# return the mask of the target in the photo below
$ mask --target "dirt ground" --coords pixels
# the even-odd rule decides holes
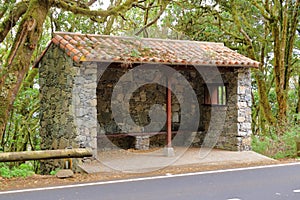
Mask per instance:
[[[179,174],[193,172],[209,171],[213,170],[228,169],[246,167],[275,164],[295,162],[299,162],[299,160],[293,159],[285,159],[278,161],[269,161],[245,163],[237,164],[239,163],[234,163],[215,165],[203,164],[194,164],[175,166],[171,166],[158,170],[145,173],[124,173],[115,171],[111,172],[103,172],[91,174],[86,174],[80,173],[74,174],[73,178],[60,179],[50,175],[34,175],[30,177],[24,178],[14,178],[8,179],[0,177],[0,191],[31,188],[55,186],[71,184],[76,184],[100,181],[118,180],[123,179],[143,177],[156,176],[164,175],[169,174]]]

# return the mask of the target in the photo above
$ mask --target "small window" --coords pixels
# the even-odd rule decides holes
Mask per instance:
[[[226,105],[227,101],[227,95],[226,86],[222,84],[208,84],[204,86],[204,104],[209,105]]]

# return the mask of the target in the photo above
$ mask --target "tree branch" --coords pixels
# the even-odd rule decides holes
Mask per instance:
[[[268,9],[266,9],[262,6],[255,0],[251,2],[254,4],[253,5],[259,10],[264,18],[268,20],[271,20],[271,16],[269,12],[268,13]]]
[[[7,11],[7,7],[9,6],[7,6],[10,2],[10,0],[4,0],[4,3],[3,1],[1,7],[2,5],[2,7],[0,11],[0,19],[4,16]]]
[[[2,42],[5,38],[11,29],[12,28],[16,25],[17,22],[20,18],[26,11],[28,7],[28,0],[26,1],[22,1],[16,4],[16,5],[14,8],[4,20],[0,25],[0,42]]]
[[[289,24],[287,29],[288,29],[287,37],[288,37],[285,42],[286,42],[287,49],[285,52],[285,63],[286,61],[285,70],[285,79],[284,81],[285,85],[285,89],[289,88],[289,81],[290,75],[292,70],[291,69],[293,64],[292,61],[292,54],[296,37],[296,30],[297,26],[299,23],[299,12],[300,5],[299,0],[297,0],[295,4],[293,5],[291,3],[289,9],[292,9],[293,6],[293,8],[294,9],[290,11],[290,15],[291,19],[289,19]]]
[[[91,0],[85,5],[89,6],[93,5],[97,0]]]
[[[72,12],[72,13],[77,14],[93,17],[105,17],[113,15],[117,15],[119,12],[123,12],[129,10],[137,0],[126,0],[123,4],[112,8],[107,10],[101,10],[103,9],[95,10],[91,10],[84,8],[75,6],[67,3],[66,1],[62,0],[54,0],[53,5],[54,6],[61,9]]]
[[[159,12],[157,16],[150,22],[144,26],[137,32],[134,34],[137,36],[144,31],[144,30],[152,25],[157,22],[157,21],[161,16],[165,10],[167,6],[170,1],[171,0],[165,1],[164,0],[163,6],[162,4]]]

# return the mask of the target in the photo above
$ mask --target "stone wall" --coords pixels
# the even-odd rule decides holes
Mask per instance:
[[[234,68],[218,68],[218,73],[209,67],[203,67],[199,72],[192,68],[179,71],[189,82],[197,96],[200,112],[200,120],[198,126],[197,132],[183,134],[179,138],[181,142],[175,141],[175,145],[179,145],[190,144],[191,133],[194,136],[192,146],[203,146],[211,147],[216,145],[217,148],[233,150],[250,150],[251,121],[251,98],[249,98],[251,87],[250,73],[248,69],[243,70]],[[166,87],[156,84],[146,84],[140,87],[131,94],[130,101],[130,116],[137,126],[133,128],[127,124],[128,117],[122,106],[126,95],[126,89],[139,82],[139,79],[146,79],[153,83],[156,75],[148,73],[140,77],[128,76],[122,81],[122,85],[117,85],[120,78],[127,74],[129,70],[120,68],[116,63],[106,70],[98,83],[97,92],[97,114],[100,127],[98,134],[98,145],[99,149],[106,148],[114,148],[117,146],[123,148],[137,148],[131,137],[115,137],[107,138],[104,134],[113,135],[128,133],[141,133],[166,131],[165,119],[166,117]],[[227,105],[204,105],[204,88],[207,84],[224,82],[227,89]],[[180,104],[176,95],[172,92],[172,131],[177,131],[179,127],[182,118],[189,118],[189,115],[182,115]],[[145,140],[150,141],[150,146],[161,146],[165,145],[165,135],[150,136],[149,140],[147,135]],[[151,120],[151,128],[147,127],[150,122],[151,113],[150,108],[155,104],[161,105],[162,114]],[[117,109],[123,121],[115,122],[111,108],[112,104],[119,107]],[[180,92],[184,95],[185,89],[180,82],[175,80],[172,84],[173,89]],[[124,93],[120,92],[112,99],[112,91],[119,86]],[[191,116],[195,110],[192,105],[190,109]],[[137,141],[142,140],[140,136]]]
[[[116,64],[112,64],[102,75],[98,83],[97,92],[97,112],[98,120],[100,127],[98,134],[98,145],[99,149],[106,149],[119,147],[124,148],[137,148],[140,146],[144,146],[143,144],[139,145],[140,140],[142,144],[145,140],[152,143],[153,139],[150,139],[149,136],[136,136],[136,142],[132,143],[132,137],[123,138],[124,134],[130,133],[141,134],[150,132],[152,137],[153,133],[166,132],[166,87],[155,82],[159,73],[156,71],[148,71],[145,73],[136,73],[141,75],[139,76],[128,73],[130,70],[122,68]],[[172,130],[177,131],[179,127],[181,118],[190,118],[196,111],[193,105],[188,105],[191,107],[189,113],[185,113],[185,116],[181,114],[180,104],[175,94],[172,92]],[[185,89],[173,79],[172,85],[177,92],[184,94]],[[191,79],[192,75],[195,79],[196,73],[187,73],[183,70],[182,73],[186,79]],[[122,121],[115,120],[112,109],[112,105],[114,106],[118,116]],[[124,104],[125,100],[129,102],[129,115],[126,111]],[[118,134],[122,134],[121,138],[110,136],[112,137],[105,137],[105,135],[116,135]],[[116,95],[113,97],[113,90],[118,91]],[[137,88],[133,92],[129,88]],[[157,141],[157,143],[164,143],[164,141]],[[134,124],[128,122],[132,119]],[[198,84],[190,83],[193,85],[198,86]],[[147,84],[142,84],[146,80]],[[122,77],[121,83],[119,82],[121,77]],[[154,137],[158,139],[162,137]],[[121,139],[123,142],[119,143]],[[127,98],[129,94],[129,99]]]
[[[237,104],[238,113],[237,116],[238,129],[237,127],[238,135],[237,133],[238,143],[238,150],[251,150],[251,136],[252,132],[251,125],[252,120],[251,117],[251,108],[252,104],[251,89],[251,73],[249,68],[246,68],[242,69],[242,68],[237,70],[238,74],[237,81],[238,81],[237,98],[238,103]]]
[[[91,147],[96,151],[97,147],[96,138],[97,133],[96,106],[96,91],[97,69],[96,64],[92,63],[86,63],[82,66],[76,66],[70,57],[61,50],[52,45],[44,56],[39,65],[40,95],[41,100],[40,109],[41,116],[40,121],[41,125],[40,132],[42,140],[41,145],[41,149],[59,149],[85,147]],[[63,164],[63,160],[48,160],[41,163],[41,169],[42,173],[48,173],[56,168],[62,168]]]
[[[207,67],[199,70],[203,78],[200,84],[201,88],[199,92],[201,97],[199,100],[201,115],[202,131],[198,132],[193,142],[193,146],[201,146],[210,148],[215,147],[222,149],[237,150],[236,145],[237,126],[236,121],[237,112],[236,107],[237,100],[236,97],[236,93],[237,83],[236,79],[237,75],[233,68],[215,68]],[[204,103],[204,87],[211,84],[218,84],[226,86],[226,105],[208,105]]]
[[[207,134],[207,124],[211,130],[211,135],[214,136],[215,134],[219,135],[216,145],[216,147],[221,149],[242,151],[245,150],[251,150],[251,133],[252,135],[251,126],[251,83],[250,68],[235,68],[228,70],[220,69],[224,82],[227,86],[227,105],[214,107],[215,106],[204,106],[205,114],[204,113],[205,134]],[[224,122],[220,117],[220,113],[224,113],[225,110],[226,116]],[[216,115],[215,116],[211,122],[212,115]],[[217,127],[222,127],[220,129]]]
[[[119,68],[112,63],[112,66],[105,70],[105,71],[98,83],[97,92],[97,97],[98,121],[103,133],[108,134],[127,133],[132,132],[167,131],[164,123],[161,122],[165,121],[166,104],[166,89],[164,86],[154,83],[144,84],[139,87],[137,86],[142,79],[149,79],[150,83],[155,77],[151,74],[145,74],[145,76],[139,77],[133,77],[130,75],[121,84],[117,85],[120,78],[128,72],[128,69]],[[172,95],[173,117],[173,130],[178,126],[180,113],[180,107],[175,95]],[[156,121],[151,121],[152,125],[148,131],[146,126],[150,123],[150,111],[153,105],[161,105],[161,112],[162,116],[153,116]],[[125,121],[117,124],[113,116],[111,105],[113,105],[118,112],[117,115],[124,120],[130,120],[127,118],[131,117],[135,124],[133,127]],[[129,101],[130,116],[127,115],[124,106],[124,102],[127,98],[126,95],[131,97],[127,100]],[[118,87],[118,93],[112,100],[112,94],[115,89],[116,92]],[[136,86],[137,89],[131,93],[127,90]]]
[[[77,74],[74,80],[74,86],[72,92],[73,96],[72,103],[75,119],[76,135],[75,142],[81,147],[89,147],[94,151],[94,155],[97,155],[96,150],[97,152],[97,123],[98,125],[97,116],[97,108],[96,110],[97,102],[96,90],[97,86],[97,63],[93,62],[84,62],[79,66]]]

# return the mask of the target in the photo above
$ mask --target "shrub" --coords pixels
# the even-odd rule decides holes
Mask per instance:
[[[9,168],[8,164],[0,163],[0,176],[4,177],[4,178],[21,177],[25,177],[30,176],[34,174],[33,168],[31,164],[22,164],[17,167],[15,166],[11,168]]]
[[[51,175],[55,176],[60,169],[58,168],[56,169],[51,171],[50,174]]]
[[[256,135],[252,137],[252,144],[253,150],[257,152],[276,159],[291,157],[296,157],[297,155],[296,144],[296,140],[299,136],[300,128],[300,126],[295,126],[288,131],[283,134],[276,134],[272,133],[269,135],[262,136],[258,136]]]

